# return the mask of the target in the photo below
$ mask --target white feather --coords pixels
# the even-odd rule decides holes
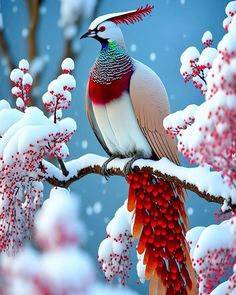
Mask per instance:
[[[108,148],[112,154],[121,154],[125,156],[130,156],[136,153],[140,153],[145,157],[150,157],[152,153],[151,148],[145,137],[142,133],[138,124],[131,102],[129,95],[126,91],[121,97],[110,102],[105,105],[101,105],[93,104],[93,108],[97,123],[100,130],[103,136],[105,142]]]

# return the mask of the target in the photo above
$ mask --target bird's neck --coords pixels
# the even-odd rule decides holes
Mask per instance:
[[[90,75],[90,77],[94,82],[102,84],[111,84],[112,81],[122,79],[126,75],[133,72],[134,68],[132,59],[127,53],[124,46],[114,41],[109,41],[111,42],[106,42],[102,43],[102,47],[100,52],[92,69]]]

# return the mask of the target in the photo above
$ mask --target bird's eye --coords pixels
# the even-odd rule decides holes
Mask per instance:
[[[106,30],[105,26],[102,26],[99,28],[99,32],[104,32]]]

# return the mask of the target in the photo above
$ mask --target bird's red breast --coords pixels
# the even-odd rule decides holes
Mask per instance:
[[[133,72],[129,72],[125,74],[120,79],[114,80],[109,84],[104,84],[96,82],[90,77],[89,82],[89,95],[91,99],[94,104],[105,104],[115,99],[118,99],[125,91],[129,91],[130,79],[132,75]]]

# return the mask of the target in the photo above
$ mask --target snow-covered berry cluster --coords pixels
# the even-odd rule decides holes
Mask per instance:
[[[132,214],[127,211],[127,205],[126,202],[123,206],[118,209],[113,219],[109,223],[107,227],[107,237],[101,243],[98,252],[98,260],[101,266],[99,267],[103,270],[105,277],[108,281],[112,281],[115,277],[115,276],[119,276],[119,282],[124,285],[129,277],[128,271],[131,269],[132,264],[129,257],[129,250],[132,246],[133,242],[133,238],[131,234],[131,218]]]
[[[236,241],[235,236],[235,232],[233,232],[233,228],[235,228],[234,221],[234,216],[232,218],[217,225],[211,225],[207,227],[196,227],[190,230],[187,234],[187,238],[190,248],[190,253],[193,266],[198,276],[199,295],[212,294],[232,294],[233,288],[235,292],[236,283],[235,276],[236,275],[230,276],[230,271],[233,267],[236,261],[235,243]],[[222,282],[224,277],[227,281],[226,282]],[[221,288],[221,292],[217,293]]]
[[[185,109],[181,111],[177,111],[176,113],[170,115],[164,119],[163,124],[166,131],[168,135],[169,133],[172,137],[173,140],[175,136],[179,135],[179,138],[182,134],[182,131],[186,129],[194,123],[195,119],[195,111],[197,110],[198,106],[193,104],[192,105],[188,105]]]
[[[79,209],[78,196],[74,196],[72,193],[65,189],[59,188],[53,188],[50,193],[50,197],[45,202],[44,206],[37,212],[34,225],[34,243],[40,248],[40,252],[31,246],[27,246],[14,257],[10,257],[6,255],[2,254],[0,267],[1,279],[0,293],[6,295],[24,294],[53,295],[65,295],[74,294],[89,295],[89,290],[95,282],[95,275],[94,266],[92,260],[87,253],[78,247],[84,238],[85,230],[85,226],[78,216]],[[2,284],[5,287],[3,292]]]
[[[30,100],[30,93],[33,81],[33,80],[32,76],[28,73],[29,69],[29,64],[27,60],[23,59],[19,62],[19,68],[16,68],[11,71],[10,75],[10,79],[13,86],[11,90],[12,94],[16,97],[16,105],[20,110],[24,111],[27,105],[29,104]]]
[[[188,157],[192,163],[196,163],[202,165],[209,164],[215,170],[221,172],[224,179],[229,185],[236,185],[236,133],[235,129],[236,115],[236,22],[236,17],[233,9],[236,5],[236,1],[231,1],[225,9],[231,16],[231,22],[228,28],[228,32],[218,44],[218,51],[211,68],[208,72],[206,83],[207,87],[205,93],[206,101],[194,110],[194,121],[191,126],[183,125],[188,128],[181,130],[180,134],[175,122],[182,128],[182,124],[177,123],[188,116],[187,108],[183,111],[178,112],[167,117],[164,124],[167,131],[174,129],[173,134],[177,133],[178,141],[178,150],[183,153],[185,157]],[[198,56],[196,49],[189,51],[195,53],[194,58]],[[192,111],[189,109],[189,117],[192,117]],[[182,56],[186,56],[189,50],[188,49]],[[207,47],[205,51],[212,48]]]
[[[211,33],[208,31],[203,34],[202,40],[204,48],[200,55],[200,53],[196,47],[189,47],[185,50],[181,56],[180,60],[182,65],[181,64],[180,72],[184,79],[185,84],[191,80],[196,88],[200,89],[201,93],[205,94],[207,90],[207,85],[206,80],[208,73],[209,69],[211,69],[213,62],[217,55],[217,51],[215,48],[211,48],[213,41]]]
[[[234,1],[230,1],[232,2],[229,2],[225,9],[225,11],[227,16],[224,20],[223,22],[223,26],[226,31],[228,31],[230,24],[231,26],[231,24],[233,20],[235,26],[235,22],[236,6],[236,2]]]
[[[69,192],[68,190],[56,187],[51,190],[50,194],[50,198],[45,201],[43,206],[37,213],[35,221],[34,236],[38,246],[44,251],[52,251],[56,249],[64,248],[72,246],[77,247],[84,239],[85,233],[85,229],[84,225],[82,221],[78,219],[79,206],[78,201],[78,197]]]
[[[208,90],[206,94],[206,99],[210,99],[219,92],[225,96],[236,95],[236,47],[235,43],[236,33],[236,14],[233,18],[232,22],[228,28],[228,31],[219,43],[218,46],[218,55],[214,63],[212,68],[209,72],[209,75],[207,81],[208,86]]]
[[[211,47],[213,44],[213,37],[211,32],[209,31],[207,31],[203,34],[202,39],[202,43],[204,47],[204,48]]]
[[[70,139],[76,128],[76,125],[73,119],[66,118],[55,124],[48,119],[38,108],[34,107],[26,108],[24,113],[10,107],[6,101],[0,101],[0,121],[4,123],[0,127],[0,227],[0,251],[15,252],[22,245],[23,241],[29,234],[37,208],[42,205],[43,199],[43,186],[42,182],[45,171],[43,161],[46,155],[54,154],[56,157],[65,158],[69,152],[66,144]]]
[[[46,107],[47,112],[54,113],[54,122],[56,122],[56,120],[61,119],[61,111],[62,109],[66,109],[70,106],[71,100],[71,95],[70,91],[74,89],[76,86],[76,82],[74,77],[70,74],[71,72],[74,68],[74,62],[71,58],[67,58],[62,62],[61,66],[63,71],[63,74],[59,75],[56,80],[53,80],[48,86],[48,91],[44,94],[42,98],[44,106]]]
[[[66,189],[60,188],[52,188],[49,198],[45,202],[42,208],[37,212],[34,224],[33,244],[37,247],[28,244],[13,257],[2,253],[0,267],[0,294],[3,295],[35,294],[40,295],[103,295],[136,295],[138,294],[127,288],[120,288],[120,286],[113,286],[100,282],[96,278],[96,270],[90,255],[81,248],[82,243],[84,244],[87,232],[84,224],[80,217],[80,208],[79,196]]]

